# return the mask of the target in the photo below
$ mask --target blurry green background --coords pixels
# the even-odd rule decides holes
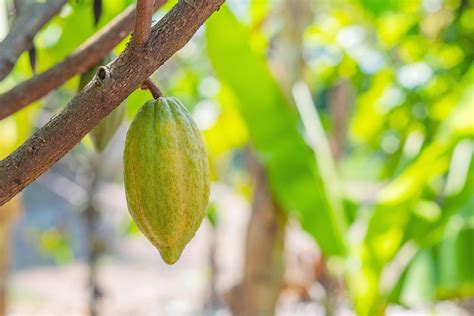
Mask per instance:
[[[312,247],[324,258],[331,276],[343,282],[343,306],[360,315],[374,315],[396,305],[412,308],[431,306],[442,299],[457,302],[474,296],[474,65],[474,1],[466,0],[264,0],[250,1],[228,0],[185,47],[153,75],[153,79],[167,95],[178,97],[190,110],[204,137],[211,162],[213,187],[211,199],[213,226],[221,226],[221,236],[231,227],[222,227],[228,206],[216,188],[224,186],[231,194],[245,201],[242,212],[247,212],[252,193],[252,180],[243,163],[246,148],[251,147],[264,167],[275,199],[297,224],[287,234],[303,229],[313,240]],[[101,164],[101,181],[114,187],[124,210],[121,168],[121,152],[126,127],[140,106],[151,97],[147,91],[136,91],[128,98],[126,119],[104,153],[96,154],[89,136],[55,167],[23,193],[23,215],[13,222],[10,235],[12,274],[41,266],[62,266],[84,261],[87,235],[80,214],[88,200],[90,161]],[[104,0],[103,14],[97,28],[93,26],[92,0],[70,0],[62,10],[34,39],[37,50],[37,73],[58,63],[133,1]],[[0,122],[0,158],[5,157],[76,94],[79,79],[77,75],[59,89],[14,115]],[[100,230],[110,246],[101,254],[113,257],[123,238],[140,238],[125,211],[121,216],[103,213]],[[1,94],[33,75],[26,52],[0,87]],[[24,305],[24,295],[10,291],[13,302]],[[11,1],[0,1],[2,14],[9,15]],[[163,16],[173,3],[154,14],[156,20]],[[113,50],[117,55],[124,49],[127,39]],[[9,23],[5,19],[0,26],[4,37]],[[97,199],[112,199],[107,191]],[[226,253],[240,248],[224,247]]]

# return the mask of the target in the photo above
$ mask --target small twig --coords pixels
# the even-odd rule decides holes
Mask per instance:
[[[153,11],[154,0],[137,0],[137,9],[136,7],[137,14],[135,20],[135,24],[132,42],[135,47],[141,47],[145,46],[148,41],[150,36],[152,19]],[[162,96],[161,90],[154,84],[149,77],[143,84],[141,88],[144,89],[148,89],[151,93],[154,99],[157,99]]]
[[[154,0],[137,0],[137,9],[136,7],[137,14],[135,20],[135,25],[134,29],[132,42],[135,47],[143,47],[147,43],[150,36],[152,19],[154,3]]]
[[[149,90],[155,100],[159,98],[164,96],[163,95],[161,91],[157,85],[149,78],[143,83],[143,84],[141,88],[144,90]]]

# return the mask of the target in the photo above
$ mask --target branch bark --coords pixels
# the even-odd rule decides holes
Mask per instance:
[[[152,29],[150,39],[146,48],[138,49],[130,44],[121,55],[110,64],[100,68],[93,80],[77,95],[70,102],[60,113],[55,116],[44,126],[33,134],[29,139],[10,155],[0,162],[0,205],[4,204],[42,174],[74,147],[91,130],[150,76],[160,66],[187,43],[198,29],[214,11],[218,10],[225,0],[180,0]]]
[[[20,110],[31,103],[43,97],[75,75],[86,71],[101,60],[122,40],[131,32],[133,28],[136,10],[132,4],[122,13],[115,18],[68,57],[63,61],[44,72],[33,77],[0,96],[0,120],[5,118]],[[154,10],[159,9],[167,0],[155,0]]]
[[[48,21],[58,13],[66,2],[66,0],[50,0],[45,2],[41,1],[34,1],[22,9],[11,30],[5,39],[0,44],[0,81],[4,79],[10,73],[19,57],[23,52],[32,48],[32,41],[34,37]]]
[[[132,41],[134,46],[140,47],[145,45],[149,39],[151,27],[153,10],[154,0],[137,0],[137,13]]]

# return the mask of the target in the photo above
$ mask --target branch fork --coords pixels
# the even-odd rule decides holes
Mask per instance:
[[[137,9],[136,7],[137,14],[135,20],[135,25],[132,40],[132,45],[136,48],[143,48],[148,42],[150,36],[151,30],[152,19],[154,4],[155,0],[137,0]]]

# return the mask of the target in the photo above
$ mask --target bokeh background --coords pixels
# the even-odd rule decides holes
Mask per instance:
[[[9,315],[230,315],[232,310],[249,315],[252,305],[271,306],[276,300],[276,315],[468,315],[474,312],[474,67],[474,0],[228,0],[185,47],[151,77],[168,96],[178,97],[188,107],[205,140],[212,168],[212,192],[207,218],[177,264],[168,267],[133,224],[127,210],[122,179],[122,154],[127,127],[139,107],[152,96],[138,89],[125,101],[126,117],[104,152],[95,152],[90,136],[14,200],[0,209],[0,301]],[[98,26],[94,26],[92,0],[69,0],[61,12],[33,39],[37,50],[36,72],[42,72],[62,60],[133,1],[103,0],[103,11]],[[57,90],[0,123],[0,159],[6,156],[57,112],[77,93],[79,79],[77,75]],[[0,94],[33,76],[27,53],[23,54],[10,76],[0,84]],[[6,35],[13,18],[12,1],[2,0],[0,4],[0,39]],[[154,15],[155,21],[162,17],[176,1],[171,1]],[[128,42],[128,38],[113,50],[118,55]],[[266,280],[252,279],[252,271]]]

